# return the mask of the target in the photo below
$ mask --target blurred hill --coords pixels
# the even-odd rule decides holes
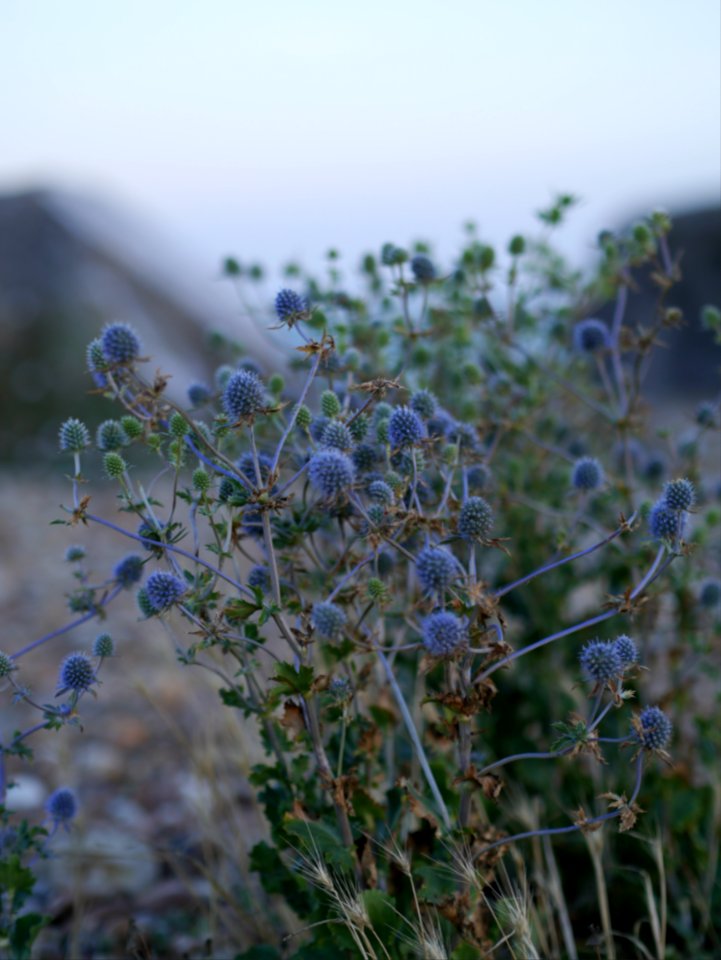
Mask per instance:
[[[139,331],[145,354],[153,357],[172,378],[169,393],[179,400],[192,380],[209,379],[213,368],[227,358],[209,350],[210,333],[215,331],[236,342],[264,366],[278,353],[261,329],[241,311],[230,290],[212,277],[198,275],[166,242],[110,205],[58,191],[39,190],[0,197],[0,460],[35,461],[56,448],[57,425],[67,416],[83,416],[92,405],[91,426],[98,420],[98,401],[87,394],[92,385],[85,368],[85,347],[107,321],[128,321]]]

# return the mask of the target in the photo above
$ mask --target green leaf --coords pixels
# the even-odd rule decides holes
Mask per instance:
[[[224,612],[225,616],[229,623],[233,624],[247,620],[260,609],[260,606],[243,599],[237,599],[229,602],[226,606]]]
[[[49,919],[37,913],[28,913],[17,919],[12,928],[9,939],[13,960],[28,960],[31,955],[32,946],[40,930],[45,926]]]
[[[361,896],[366,908],[371,923],[383,940],[387,942],[389,931],[398,928],[401,921],[392,898],[378,889],[370,889],[363,892]]]
[[[355,863],[352,854],[342,843],[335,830],[320,821],[289,820],[284,823],[284,830],[292,837],[306,850],[320,853],[328,864],[333,866],[342,871],[351,871]]]
[[[308,666],[300,666],[297,671],[293,664],[285,663],[279,663],[276,667],[276,674],[273,679],[277,681],[284,689],[285,692],[304,695],[310,692],[313,681],[313,669]]]

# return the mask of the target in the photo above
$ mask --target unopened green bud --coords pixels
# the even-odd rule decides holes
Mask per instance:
[[[325,390],[321,397],[321,410],[323,415],[331,419],[335,418],[340,414],[341,408],[340,402],[336,394],[330,390]]]
[[[185,436],[189,429],[188,424],[184,416],[177,412],[173,412],[169,421],[169,429],[171,434],[175,437],[179,439]]]
[[[202,494],[206,494],[211,485],[211,478],[207,471],[201,467],[198,467],[194,472],[192,476],[192,482],[194,489],[195,489]]]
[[[137,439],[142,436],[143,430],[143,425],[137,418],[131,415],[124,415],[120,421],[121,425],[127,437],[131,440]]]
[[[103,462],[105,473],[111,479],[116,480],[122,478],[127,468],[126,462],[122,456],[116,452],[109,452],[104,455]]]

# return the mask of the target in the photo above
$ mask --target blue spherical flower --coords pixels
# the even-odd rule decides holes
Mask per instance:
[[[254,456],[251,452],[246,452],[237,460],[237,466],[239,470],[251,483],[256,484],[257,481]],[[264,485],[269,478],[272,465],[272,458],[263,452],[258,452],[258,464],[260,472],[261,481]]]
[[[0,651],[0,678],[3,679],[7,677],[16,669],[12,658],[7,654]]]
[[[145,587],[148,602],[155,612],[161,612],[168,609],[184,595],[186,588],[182,580],[170,573],[161,571],[154,571],[148,578]]]
[[[329,639],[338,639],[347,621],[346,613],[337,605],[331,602],[322,602],[314,604],[311,615],[311,623],[320,636]]]
[[[598,683],[606,683],[620,676],[623,672],[623,663],[620,655],[613,642],[607,641],[594,640],[589,642],[582,650],[579,657],[582,668],[590,679]]]
[[[229,419],[234,422],[243,417],[249,416],[262,409],[265,403],[265,393],[263,385],[255,372],[244,370],[239,370],[230,377],[223,392],[223,407]]]
[[[95,681],[95,670],[91,658],[85,652],[76,652],[67,656],[62,663],[59,672],[58,689],[62,691],[70,689],[75,692],[81,692],[87,690]]]
[[[86,425],[76,418],[68,418],[61,426],[59,432],[59,447],[61,451],[67,451],[73,453],[79,453],[90,445],[90,435]]]
[[[395,448],[407,447],[416,444],[423,438],[424,432],[422,421],[414,410],[406,406],[401,406],[392,411],[388,424],[388,436],[391,446]]]
[[[447,425],[445,433],[446,437],[449,442],[458,444],[459,448],[466,450],[479,450],[479,444],[478,437],[474,427],[470,424],[459,421],[452,421]]]
[[[490,485],[491,473],[490,469],[484,464],[478,464],[470,467],[467,471],[466,477],[469,491],[473,493],[478,493],[484,490]]]
[[[695,489],[693,483],[687,479],[677,479],[667,483],[664,488],[663,501],[667,509],[677,511],[689,511],[695,502]]]
[[[424,645],[430,654],[437,657],[449,656],[465,644],[466,638],[466,632],[464,622],[449,612],[443,611],[437,611],[424,619],[422,625],[422,636]]]
[[[639,728],[636,732],[643,746],[650,750],[659,750],[664,748],[671,738],[672,732],[672,723],[661,709],[656,706],[650,706],[643,709],[639,717]]]
[[[66,548],[65,555],[65,560],[68,562],[78,562],[85,558],[86,554],[86,550],[84,546],[80,545],[71,545]]]
[[[594,490],[600,487],[604,480],[604,472],[599,462],[595,458],[589,457],[583,457],[574,464],[572,475],[572,483],[575,488],[579,490],[586,491]]]
[[[119,450],[128,445],[129,439],[122,425],[119,421],[109,419],[100,424],[97,430],[96,437],[96,445],[99,450],[105,452]]]
[[[326,426],[321,436],[320,443],[324,447],[337,449],[343,451],[349,450],[353,445],[353,440],[350,432],[347,426],[339,420],[331,420]]]
[[[98,337],[92,340],[86,347],[86,359],[88,370],[94,372],[107,370],[108,364],[103,350],[102,339]]]
[[[144,519],[139,526],[137,531],[137,535],[145,540],[149,540],[158,544],[162,543],[163,535],[163,531],[159,529],[154,523]],[[163,550],[156,548],[150,543],[144,543],[145,550],[152,551],[158,556],[162,556]]]
[[[648,519],[649,531],[654,540],[673,540],[682,532],[682,514],[668,507],[664,499],[660,499],[651,509]]]
[[[95,638],[93,645],[93,655],[100,658],[106,658],[112,656],[114,651],[114,643],[110,634],[106,633],[102,633]]]
[[[282,321],[286,321],[307,312],[308,308],[307,300],[294,291],[289,289],[282,289],[277,294],[275,300],[275,310],[278,317]]]
[[[718,605],[721,601],[721,581],[713,578],[709,578],[702,583],[699,593],[699,600],[702,606],[706,608],[712,608]]]
[[[458,522],[458,532],[463,539],[471,541],[483,541],[487,540],[492,529],[493,523],[493,512],[486,500],[478,496],[472,496],[465,501],[460,512]]]
[[[382,505],[389,505],[393,503],[394,499],[393,491],[389,485],[382,480],[375,480],[368,485],[367,490],[369,497],[373,500]]]
[[[609,346],[609,333],[606,324],[598,319],[586,319],[576,325],[573,332],[574,346],[578,352],[587,353],[594,353]]]
[[[423,389],[414,393],[411,398],[410,406],[422,419],[427,420],[433,417],[437,408],[437,401],[435,395],[428,390]]]
[[[413,257],[410,262],[411,269],[416,280],[420,282],[428,282],[434,279],[436,275],[435,267],[431,260],[425,255],[420,254]]]
[[[348,490],[354,482],[354,465],[350,458],[343,453],[331,448],[318,451],[312,456],[309,466],[309,478],[313,487],[326,499],[335,499]]]
[[[199,407],[207,403],[211,396],[211,389],[205,384],[197,382],[190,385],[187,391],[188,400],[193,407]]]
[[[454,423],[453,418],[446,412],[438,408],[433,416],[427,421],[427,428],[429,436],[433,438],[438,438],[445,437],[449,429],[451,429]]]
[[[114,568],[114,577],[120,586],[127,589],[140,580],[142,576],[143,568],[143,559],[139,556],[131,554],[121,560]]]
[[[67,824],[76,816],[77,810],[77,802],[74,792],[68,788],[58,788],[51,794],[46,803],[46,811],[55,824]]]
[[[265,593],[270,591],[271,583],[269,571],[266,566],[258,565],[254,565],[249,572],[247,580],[248,586],[252,588],[258,588]]]
[[[614,642],[614,647],[621,660],[624,665],[630,665],[639,661],[639,653],[635,641],[627,635],[620,635]]]
[[[320,443],[323,433],[330,422],[330,418],[323,415],[312,418],[309,428],[310,437],[317,443]]]
[[[104,357],[109,364],[127,364],[137,359],[141,351],[141,345],[136,333],[130,325],[123,323],[114,323],[105,327],[101,336],[101,344]]]
[[[444,592],[456,578],[458,574],[458,566],[455,557],[446,550],[440,547],[427,547],[420,551],[416,561],[416,573],[422,588],[426,591]]]

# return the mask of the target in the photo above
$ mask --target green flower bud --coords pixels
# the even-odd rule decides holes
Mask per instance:
[[[169,429],[171,434],[176,438],[181,439],[188,433],[189,429],[186,419],[179,412],[173,412],[169,421]]]
[[[104,455],[103,462],[105,472],[108,478],[115,480],[120,479],[124,474],[127,468],[126,462],[122,456],[116,452],[109,452]]]
[[[312,421],[312,413],[306,405],[301,405],[298,409],[296,415],[296,424],[302,429],[307,430]]]
[[[137,439],[142,436],[143,430],[143,425],[137,418],[131,415],[126,415],[121,418],[120,423],[127,437],[131,440]]]
[[[207,471],[204,468],[200,467],[193,472],[192,479],[193,486],[199,493],[204,494],[208,491],[211,485],[211,478]]]
[[[330,390],[325,390],[321,397],[321,408],[322,414],[330,419],[337,417],[340,413],[341,409],[341,404],[336,394]]]

